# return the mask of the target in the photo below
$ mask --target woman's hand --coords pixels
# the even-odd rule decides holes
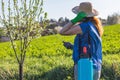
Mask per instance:
[[[65,47],[68,49],[73,49],[73,45],[69,42],[65,42],[63,41],[64,48]]]

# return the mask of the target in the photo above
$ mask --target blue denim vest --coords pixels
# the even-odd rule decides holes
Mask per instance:
[[[79,24],[81,29],[82,29],[82,34],[77,34],[74,40],[73,53],[73,59],[74,63],[77,63],[79,59],[79,57],[82,52],[82,47],[85,46],[88,48],[88,53],[90,53],[92,61],[93,61],[93,68],[97,70],[100,70],[101,69],[102,57],[102,45],[101,41],[102,43],[101,38],[99,35],[98,31],[96,27],[92,22],[88,21],[89,22],[84,22]]]

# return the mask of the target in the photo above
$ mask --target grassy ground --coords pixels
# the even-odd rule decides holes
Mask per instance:
[[[73,80],[73,66],[72,55],[72,51],[64,48],[62,43],[63,39],[65,41],[69,41],[73,43],[74,37],[75,36],[68,36],[70,37],[57,35],[51,35],[53,36],[49,36],[38,38],[39,39],[34,39],[30,46],[29,51],[28,49],[27,55],[24,66],[24,80]],[[103,40],[103,62],[102,71],[101,80],[120,80],[120,45],[119,47],[120,39],[120,25],[111,25],[113,26],[108,26],[104,27],[104,34],[102,38]],[[12,50],[9,42],[4,42],[6,43],[0,43],[0,80],[18,80],[18,65]]]

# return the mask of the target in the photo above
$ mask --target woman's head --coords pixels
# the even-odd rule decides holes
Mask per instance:
[[[91,17],[96,16],[99,14],[97,10],[93,9],[92,3],[88,2],[82,2],[82,4],[81,2],[79,6],[75,6],[72,10],[72,12],[76,14],[80,12],[85,12],[87,15],[87,17]]]
[[[103,28],[100,20],[96,17],[94,17],[99,15],[97,14],[99,14],[97,10],[93,9],[92,3],[88,2],[82,2],[82,4],[81,2],[79,6],[75,6],[72,10],[73,13],[78,14],[80,12],[85,12],[87,16],[86,15],[86,19],[85,17],[82,21],[91,21],[96,25],[96,29],[97,28],[100,35],[101,37],[103,33]]]

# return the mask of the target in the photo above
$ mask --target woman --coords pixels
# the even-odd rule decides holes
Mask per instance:
[[[79,53],[83,53],[79,51],[79,47],[82,47],[86,41],[87,43],[88,41],[88,45],[87,47],[89,48],[87,48],[89,52],[87,53],[90,53],[92,61],[93,61],[93,67],[94,71],[93,78],[95,80],[99,80],[100,78],[101,71],[102,57],[102,49],[101,38],[103,33],[103,29],[100,21],[96,16],[98,15],[98,11],[94,10],[91,3],[89,2],[83,2],[81,3],[80,4],[80,5],[73,8],[72,11],[77,14],[77,16],[64,26],[60,32],[61,35],[75,35],[76,33],[75,41],[74,39],[73,54],[73,60],[75,65],[74,66],[74,74],[75,80],[77,80],[77,70],[78,66],[77,68],[77,63],[79,59]],[[86,37],[86,33],[88,36],[90,37]]]

